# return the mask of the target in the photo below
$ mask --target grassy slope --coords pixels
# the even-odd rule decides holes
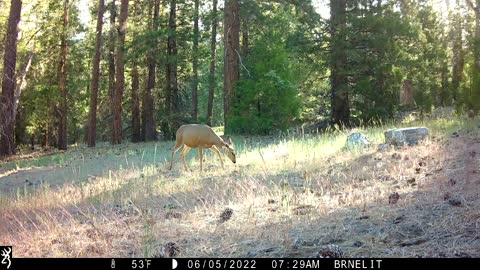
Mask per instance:
[[[480,242],[478,238],[479,204],[477,176],[472,171],[479,171],[478,156],[468,159],[473,147],[480,147],[478,121],[450,120],[439,119],[409,125],[425,125],[431,129],[433,138],[416,147],[378,152],[376,148],[349,152],[343,149],[347,133],[338,131],[332,134],[277,138],[239,137],[234,139],[237,152],[237,166],[227,162],[224,171],[212,152],[206,157],[205,172],[199,174],[196,150],[189,153],[189,164],[193,172],[185,172],[177,154],[173,172],[166,169],[173,142],[129,144],[114,147],[106,146],[89,149],[79,147],[59,154],[2,162],[0,169],[0,243],[14,245],[16,256],[55,257],[130,256],[158,256],[162,246],[168,242],[176,242],[180,249],[180,256],[261,256],[308,256],[316,253],[321,245],[336,244],[349,256],[473,256],[480,257]],[[384,131],[389,125],[364,131],[374,143],[382,143]],[[224,223],[218,219],[225,208],[233,209],[233,217]],[[399,192],[400,198],[397,204],[387,204],[391,192]],[[448,203],[447,192],[450,197],[459,200],[462,205],[458,208]],[[460,131],[461,137],[449,138],[454,131]],[[450,179],[455,179],[455,185],[447,184]],[[24,184],[27,179],[35,185]]]

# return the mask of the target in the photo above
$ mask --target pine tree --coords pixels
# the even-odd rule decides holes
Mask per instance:
[[[14,130],[14,126],[15,126],[13,113],[14,101],[14,94],[16,83],[16,77],[15,72],[16,68],[17,48],[18,24],[19,24],[22,5],[22,0],[12,0],[10,8],[4,57],[2,88],[2,93],[0,103],[2,115],[0,118],[0,157],[5,157],[13,155],[15,153]]]
[[[58,139],[58,148],[61,150],[67,150],[67,118],[68,114],[67,95],[67,59],[68,47],[67,40],[68,36],[69,16],[69,0],[65,0],[64,3],[63,26],[61,41],[60,67],[59,68],[60,72],[59,77],[59,85],[61,96],[60,107],[58,111],[59,116]]]
[[[96,132],[97,104],[99,83],[100,71],[101,50],[102,44],[103,12],[104,14],[104,0],[99,0],[98,4],[97,19],[96,33],[95,44],[95,53],[92,66],[92,78],[90,100],[89,116],[88,125],[88,146],[93,148],[96,144]]]
[[[193,58],[193,75],[192,98],[192,105],[193,109],[192,112],[192,119],[195,124],[198,120],[198,79],[199,81],[198,74],[198,67],[199,47],[198,49],[199,43],[199,0],[194,0],[194,19],[193,42],[193,46],[192,50]]]
[[[239,58],[240,48],[239,44],[240,22],[240,8],[238,0],[225,0],[224,15],[224,46],[225,54],[224,65],[224,124],[225,132],[230,132],[229,125],[229,121],[234,93],[234,84],[238,81],[240,76],[239,67]]]
[[[143,140],[148,141],[156,140],[156,133],[154,117],[154,107],[152,95],[152,90],[155,86],[156,68],[156,61],[155,57],[158,52],[157,45],[156,47],[157,40],[155,40],[155,45],[151,47],[147,53],[148,71],[147,85],[146,86],[143,97],[142,116],[142,134]],[[153,10],[154,8],[152,19],[152,27],[151,31],[156,32],[158,31],[159,23],[159,14],[160,0],[155,0]]]
[[[178,68],[177,61],[178,61],[176,29],[177,29],[176,20],[176,0],[170,0],[170,8],[168,24],[167,58],[166,73],[167,88],[166,93],[166,104],[167,108],[166,111],[170,118],[171,124],[165,128],[166,139],[173,139],[174,133],[179,127],[179,121],[180,105],[178,83],[177,79],[178,73]]]
[[[207,125],[212,126],[213,120],[213,104],[214,100],[215,82],[215,74],[216,52],[217,20],[217,0],[213,0],[212,18],[211,23],[211,35],[210,50],[210,54],[209,79],[208,96],[207,119]]]
[[[118,33],[118,44],[116,58],[116,62],[115,91],[113,97],[113,129],[112,144],[120,144],[122,141],[122,99],[125,86],[124,62],[125,52],[125,39],[127,28],[128,6],[128,0],[121,0],[119,20]]]
[[[330,46],[331,50],[331,78],[331,119],[333,123],[342,125],[343,124],[348,124],[350,120],[349,92],[347,83],[346,70],[347,61],[346,46],[347,41],[346,38],[346,23],[346,6],[347,4],[345,0],[330,0],[331,16],[331,42]]]

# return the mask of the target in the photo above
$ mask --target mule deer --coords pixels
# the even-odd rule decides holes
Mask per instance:
[[[216,134],[209,126],[197,124],[186,124],[188,125],[183,125],[176,131],[176,143],[172,151],[169,170],[171,170],[173,166],[173,159],[176,152],[183,146],[181,154],[182,161],[184,166],[187,171],[189,170],[185,161],[185,156],[191,148],[198,148],[200,161],[200,171],[203,171],[203,148],[209,148],[217,154],[221,162],[222,168],[224,168],[224,162],[218,148],[224,149],[224,151],[228,158],[234,163],[236,163],[236,157],[232,147],[232,143],[230,137],[225,141]]]

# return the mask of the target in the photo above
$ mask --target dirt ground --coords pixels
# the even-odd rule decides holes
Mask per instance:
[[[112,191],[100,203],[84,202],[47,207],[37,205],[10,207],[0,211],[0,243],[14,244],[15,256],[54,257],[165,256],[165,245],[175,243],[180,257],[301,257],[318,256],[319,249],[332,244],[343,250],[345,257],[480,257],[480,138],[454,135],[445,140],[432,139],[428,144],[383,152],[375,149],[353,158],[344,153],[318,162],[314,160],[304,167],[290,170],[283,174],[265,169],[256,175],[247,175],[248,169],[231,169],[220,175],[208,174],[194,181],[188,180],[188,185],[175,179],[184,174],[159,168],[158,173],[168,181],[162,183],[161,192],[155,193],[156,186],[148,186],[152,178],[138,174],[123,184],[140,189],[145,185],[141,200],[130,194]],[[3,189],[25,185],[25,179],[42,179],[59,183],[67,177],[57,165],[4,173],[0,178]],[[286,182],[289,188],[279,187],[277,192],[270,191],[272,182],[277,187]],[[207,165],[207,170],[217,169],[211,165]],[[88,160],[94,163],[98,156]],[[180,171],[180,162],[175,165]]]

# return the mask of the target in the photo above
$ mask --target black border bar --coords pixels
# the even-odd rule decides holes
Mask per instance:
[[[11,267],[7,270],[39,269],[94,270],[154,269],[160,269],[164,270],[173,269],[183,270],[198,269],[403,269],[410,270],[410,268],[434,269],[480,269],[480,258],[408,258],[404,259],[396,258],[356,258],[334,259],[306,258],[216,258],[97,258],[11,258]],[[0,270],[7,269],[5,265],[0,264]]]

